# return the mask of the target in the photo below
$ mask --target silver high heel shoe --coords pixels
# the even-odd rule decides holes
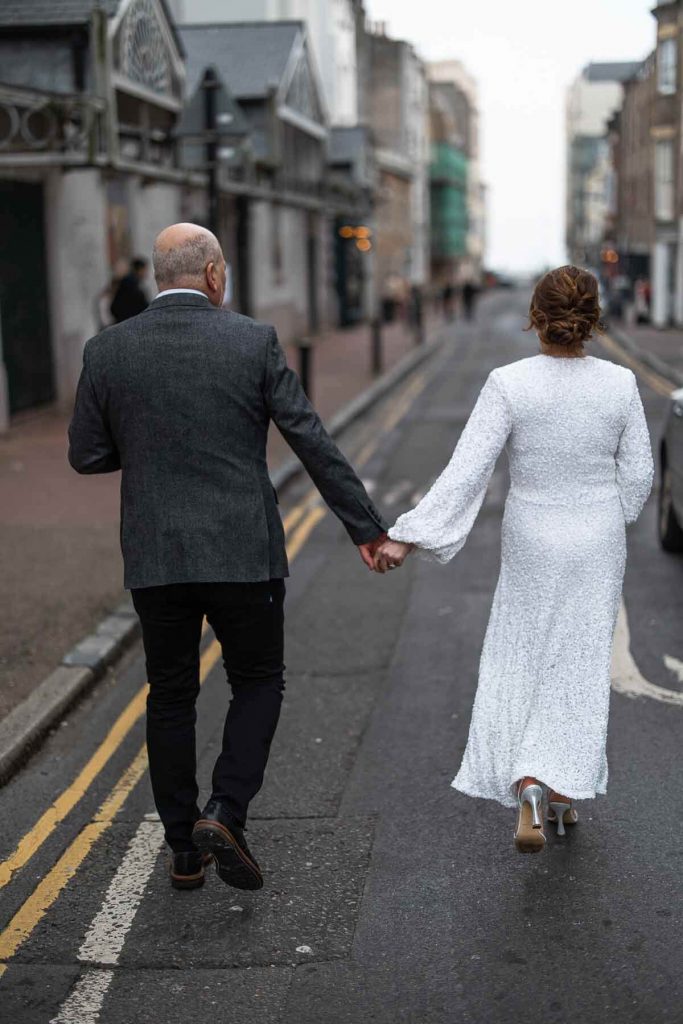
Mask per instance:
[[[518,809],[517,824],[514,836],[515,843],[519,852],[526,853],[539,853],[545,844],[546,838],[542,828],[543,824],[541,811],[542,801],[542,787],[538,784],[530,784],[518,791]]]
[[[548,814],[548,821],[557,825],[557,836],[566,836],[565,825],[573,825],[577,823],[578,819],[578,814],[571,801],[556,801],[549,801],[549,808],[553,810],[553,815]]]

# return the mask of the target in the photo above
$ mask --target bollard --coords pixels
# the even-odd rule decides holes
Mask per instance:
[[[376,377],[382,373],[383,363],[381,321],[379,317],[375,317],[371,322],[371,363],[372,375]]]
[[[312,401],[312,347],[310,339],[304,338],[298,342],[299,356],[299,375],[302,387],[308,398]]]
[[[415,341],[416,345],[422,345],[425,341],[423,318],[423,304],[421,291],[416,286],[413,291],[413,306],[412,310],[415,335]]]

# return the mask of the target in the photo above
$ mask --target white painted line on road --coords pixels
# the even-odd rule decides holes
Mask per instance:
[[[403,498],[407,496],[413,485],[411,481],[403,479],[398,482],[384,495],[382,503],[386,506],[390,507],[396,504]]]
[[[163,828],[159,821],[143,820],[134,835],[108,889],[101,907],[93,919],[78,953],[78,960],[110,966],[117,963],[155,865],[164,839]],[[50,1024],[96,1024],[114,974],[111,970],[89,970],[80,979]]]
[[[683,661],[669,655],[664,655],[664,665],[676,676],[679,683],[683,684]]]
[[[108,989],[113,979],[114,974],[113,970],[90,970],[79,978],[79,980],[69,996],[62,1005],[57,1015],[51,1019],[50,1024],[97,1024],[100,1020],[100,1012]]]
[[[368,494],[371,495],[376,491],[377,487],[377,481],[373,479],[362,479],[362,482]]]
[[[643,677],[632,655],[630,647],[630,632],[625,604],[622,599],[618,615],[614,638],[611,670],[613,690],[631,698],[646,697],[662,702],[683,707],[683,693],[665,688],[652,683]]]
[[[78,955],[79,960],[102,964],[116,964],[158,857],[163,841],[163,829],[160,822],[141,821],[110,885],[101,908],[91,923]]]

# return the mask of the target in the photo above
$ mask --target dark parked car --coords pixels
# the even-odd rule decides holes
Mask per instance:
[[[660,451],[661,465],[661,480],[659,496],[659,536],[662,547],[669,552],[683,552],[683,387],[672,393]]]

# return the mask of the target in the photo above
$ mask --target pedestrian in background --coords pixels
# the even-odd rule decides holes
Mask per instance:
[[[589,272],[570,265],[547,273],[535,288],[530,308],[530,325],[539,335],[541,354],[492,370],[447,468],[417,507],[399,518],[374,558],[378,572],[400,565],[414,547],[445,563],[462,548],[477,516],[499,453],[507,448],[511,483],[503,520],[501,569],[481,659],[479,681],[466,750],[453,786],[467,795],[492,799],[518,808],[515,842],[519,852],[538,852],[545,844],[541,804],[543,783],[549,788],[549,820],[556,822],[559,836],[578,819],[572,800],[593,798],[607,789],[606,737],[609,711],[611,650],[626,561],[625,524],[638,518],[650,491],[653,475],[651,444],[634,374],[628,369],[585,354],[585,343],[601,323],[597,281]]]
[[[470,279],[464,283],[462,290],[462,296],[463,308],[466,320],[471,321],[475,318],[476,304],[479,289]]]
[[[453,284],[449,279],[444,286],[442,292],[442,300],[444,316],[446,322],[452,322],[455,316],[455,289]]]
[[[148,270],[148,261],[141,257],[136,257],[131,262],[129,271],[120,281],[117,287],[110,307],[111,313],[116,323],[120,323],[142,312],[149,305],[149,300],[143,286]]]

